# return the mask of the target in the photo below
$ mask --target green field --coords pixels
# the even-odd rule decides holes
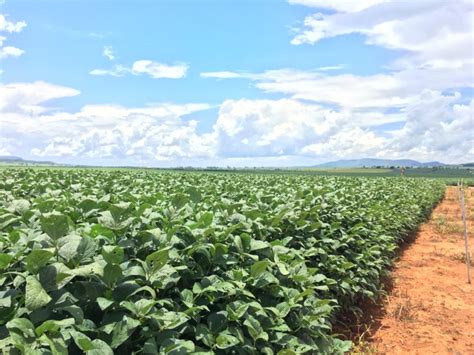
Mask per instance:
[[[351,312],[364,298],[376,299],[381,290],[380,281],[395,255],[397,248],[429,214],[444,193],[444,181],[432,179],[348,177],[288,174],[215,173],[120,169],[9,168],[0,170],[0,347],[1,353],[56,354],[70,353],[107,354],[155,354],[213,353],[260,354],[343,353],[352,345],[332,334],[332,326],[342,312]]]

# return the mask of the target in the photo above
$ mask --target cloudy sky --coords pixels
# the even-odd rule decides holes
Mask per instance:
[[[471,0],[212,0],[133,0],[66,1],[52,0],[0,0],[0,155],[16,155],[29,159],[86,164],[162,166],[265,166],[307,165],[337,159],[368,157],[417,159],[422,161],[437,160],[454,163],[474,160],[474,9]]]

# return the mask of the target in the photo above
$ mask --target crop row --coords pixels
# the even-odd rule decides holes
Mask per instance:
[[[155,172],[150,171],[71,169],[3,169],[0,173],[0,353],[51,354],[79,353],[96,354],[141,354],[224,353],[247,354],[343,353],[351,344],[331,336],[331,326],[340,311],[350,310],[363,298],[376,298],[380,291],[380,280],[401,242],[414,231],[443,195],[444,186],[435,180],[392,178],[363,178]]]

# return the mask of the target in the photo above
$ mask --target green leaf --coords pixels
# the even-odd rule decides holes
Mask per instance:
[[[34,338],[35,336],[35,329],[32,323],[29,319],[21,318],[14,318],[7,323],[6,326],[10,331],[16,331],[28,338]]]
[[[265,249],[270,247],[270,245],[266,242],[258,240],[256,240],[252,239],[250,242],[250,250],[254,251],[257,250]]]
[[[102,247],[102,257],[103,255],[105,261],[110,264],[119,264],[123,261],[124,255],[124,249],[119,246],[113,246],[107,245]]]
[[[80,263],[83,263],[92,260],[95,255],[96,250],[97,246],[95,241],[91,238],[83,236],[76,250],[76,256],[73,258],[76,260]]]
[[[150,314],[150,318],[151,317],[158,321],[162,330],[167,330],[176,328],[185,323],[190,319],[185,313],[169,311],[164,313],[154,313]]]
[[[69,261],[73,260],[77,256],[78,248],[81,242],[82,237],[76,234],[69,234],[59,239],[58,242],[59,248],[58,253],[64,260]]]
[[[261,275],[266,269],[269,264],[269,261],[267,260],[261,260],[263,261],[258,261],[254,263],[251,267],[251,276],[255,278]]]
[[[13,200],[8,207],[9,210],[12,211],[22,214],[27,211],[30,207],[30,202],[27,200],[23,199],[19,199],[17,200]]]
[[[72,318],[66,318],[68,319],[60,320],[47,320],[35,329],[37,336],[41,336],[44,333],[48,332],[57,333],[58,331],[68,327],[70,327],[75,324],[75,320]]]
[[[199,222],[202,226],[204,228],[211,226],[212,222],[213,222],[214,214],[211,212],[206,212],[204,213],[203,213],[199,220]]]
[[[4,269],[8,267],[13,258],[11,255],[3,253],[0,253],[0,270]]]
[[[54,255],[51,251],[43,249],[33,249],[30,254],[25,258],[26,268],[30,273],[35,274],[44,266],[48,263],[48,262]]]
[[[107,264],[104,269],[104,273],[103,278],[104,282],[109,286],[111,286],[117,282],[121,277],[122,279],[122,270],[120,266],[115,264]]]
[[[249,314],[244,322],[245,327],[246,326],[249,333],[254,340],[263,339],[261,340],[268,341],[268,335],[263,329],[259,321]]]
[[[177,193],[179,194],[175,194],[171,199],[171,202],[176,209],[180,209],[186,205],[189,201],[190,200],[189,196],[182,193]]]
[[[187,189],[187,193],[188,193],[191,200],[192,201],[196,203],[200,202],[202,200],[202,196],[200,192],[194,187],[190,187]]]
[[[71,334],[74,341],[80,350],[84,351],[86,355],[113,355],[114,353],[110,346],[104,341],[99,339],[95,339],[91,341],[91,339],[85,335],[81,333],[76,331],[72,331]]]
[[[96,300],[101,310],[104,311],[114,303],[114,301],[103,297],[98,297]]]
[[[145,260],[146,262],[153,271],[155,271],[163,267],[167,262],[169,258],[169,249],[171,248],[165,248],[161,250],[160,250],[148,255]]]
[[[216,340],[216,344],[219,349],[227,349],[237,345],[240,343],[239,339],[227,333],[222,332],[217,336]]]
[[[216,334],[218,333],[227,327],[227,312],[225,311],[221,311],[219,312],[212,313],[207,317],[207,321],[209,328],[212,333]]]
[[[117,322],[114,327],[112,333],[112,337],[110,345],[111,349],[115,349],[127,340],[131,335],[135,329],[140,325],[139,321],[128,317],[124,317],[121,321]]]
[[[69,231],[69,223],[68,218],[66,215],[58,213],[49,213],[41,217],[41,224],[42,230],[50,236],[54,241],[66,235]]]
[[[34,276],[28,276],[26,279],[25,304],[27,309],[33,311],[38,309],[46,305],[51,301],[51,297],[46,293],[41,284]]]

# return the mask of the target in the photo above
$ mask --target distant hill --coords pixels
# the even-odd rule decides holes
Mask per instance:
[[[365,158],[366,159],[345,160],[341,160],[329,162],[322,164],[314,166],[316,168],[351,168],[374,167],[388,167],[393,166],[397,167],[401,166],[408,167],[434,167],[445,166],[446,164],[437,161],[427,162],[423,163],[418,161],[406,159],[393,160],[389,159],[385,159]]]
[[[17,156],[1,156],[0,154],[0,161],[22,161],[23,159]]]
[[[0,156],[0,164],[24,165],[59,165],[51,161],[44,161],[26,160],[20,157],[16,156]]]

